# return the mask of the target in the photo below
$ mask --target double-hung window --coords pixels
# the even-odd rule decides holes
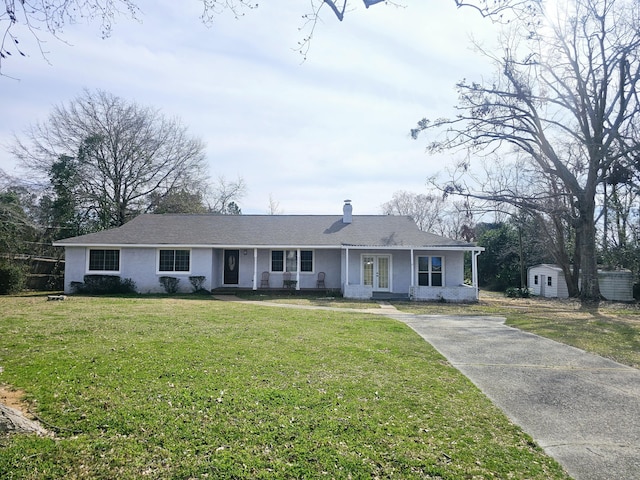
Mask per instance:
[[[158,263],[158,272],[190,272],[190,250],[181,250],[165,249],[159,250]]]
[[[301,258],[300,268],[301,272],[313,272],[313,251],[309,250],[301,250],[300,254]]]
[[[443,264],[443,258],[439,256],[418,256],[418,286],[443,286],[443,277],[444,273]]]
[[[272,250],[271,255],[271,272],[289,272],[293,273],[298,271],[298,259],[297,250]],[[313,251],[309,250],[300,250],[300,272],[313,272]]]
[[[89,249],[89,258],[88,269],[89,271],[112,272],[118,272],[120,269],[120,251],[113,249]]]

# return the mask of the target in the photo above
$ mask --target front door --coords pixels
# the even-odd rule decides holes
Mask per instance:
[[[239,250],[224,250],[224,277],[223,281],[225,285],[237,285],[239,282],[239,276],[238,272],[239,268]]]
[[[371,286],[374,291],[390,291],[390,255],[364,255],[362,258],[362,262],[363,284],[366,286]]]

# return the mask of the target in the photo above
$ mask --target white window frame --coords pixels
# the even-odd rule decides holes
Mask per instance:
[[[314,274],[315,270],[315,250],[309,249],[299,249],[300,254],[299,265],[299,270],[301,274]],[[302,261],[301,257],[303,252],[311,252],[311,270],[302,270]]]
[[[93,247],[88,247],[87,250],[86,260],[86,264],[85,268],[86,274],[105,275],[116,275],[121,273],[122,257],[122,252],[120,248],[109,248],[99,247],[101,248]],[[118,270],[90,270],[90,263],[91,251],[118,251]]]
[[[190,275],[192,270],[193,260],[192,249],[188,248],[158,248],[156,251],[156,274],[168,276],[169,275]],[[160,270],[160,251],[189,251],[189,267],[188,271],[164,270]],[[175,255],[174,257],[174,269],[175,267]]]
[[[360,255],[360,279],[362,286],[371,287],[376,291],[384,291],[393,292],[393,255],[385,253],[364,253]],[[375,275],[377,271],[379,273],[379,258],[387,258],[387,271],[388,277],[387,279],[388,287],[380,287],[380,277]],[[371,285],[365,284],[365,258],[372,258],[372,272]]]
[[[440,288],[446,286],[446,278],[445,274],[446,270],[445,265],[445,255],[423,255],[421,254],[416,256],[416,285],[420,287],[427,287]],[[432,260],[434,257],[441,258],[441,272],[434,272]],[[433,278],[432,276],[434,273],[441,274],[442,280],[440,286],[433,286]],[[420,269],[420,258],[428,258],[428,271],[420,270]],[[420,285],[420,274],[428,273],[429,285]]]
[[[290,273],[313,274],[315,271],[315,250],[311,249],[271,249],[269,259],[269,268],[271,273]],[[301,260],[302,252],[307,252],[311,252],[312,256],[311,263],[312,261],[312,269],[308,271],[301,270]],[[283,252],[283,270],[273,270],[273,252]],[[296,264],[294,270],[287,270],[287,256],[288,252],[294,252],[296,259],[295,258]],[[300,255],[297,253],[300,252]]]

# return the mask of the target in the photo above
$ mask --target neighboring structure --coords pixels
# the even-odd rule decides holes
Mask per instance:
[[[85,275],[92,274],[115,275],[133,280],[140,293],[164,291],[158,280],[162,275],[180,278],[182,290],[190,290],[189,276],[206,277],[202,286],[208,290],[226,287],[242,289],[280,288],[287,286],[298,290],[315,289],[340,290],[344,297],[365,299],[374,297],[397,296],[419,300],[476,301],[478,297],[477,257],[484,249],[473,244],[449,239],[419,230],[410,217],[381,215],[352,215],[352,205],[346,200],[342,215],[212,215],[144,214],[118,228],[58,241],[53,245],[65,247],[65,292],[70,293],[72,282],[82,282]],[[464,259],[466,251],[471,254],[473,285],[464,285]],[[318,278],[322,271],[324,283],[319,283]]]
[[[533,266],[528,269],[528,284],[531,294],[551,298],[568,298],[568,291],[564,274],[562,270],[559,266],[552,264],[542,264]],[[625,270],[598,270],[598,277],[601,295],[607,300],[629,302],[634,300],[633,295],[633,276],[631,271]]]

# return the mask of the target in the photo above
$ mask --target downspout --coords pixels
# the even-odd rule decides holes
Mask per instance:
[[[257,264],[258,252],[257,248],[254,248],[254,263],[253,282],[253,290],[257,290]]]

